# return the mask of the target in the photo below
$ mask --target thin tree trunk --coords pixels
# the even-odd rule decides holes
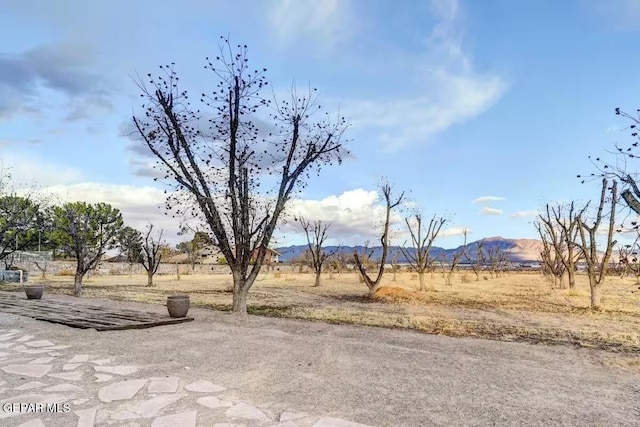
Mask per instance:
[[[592,285],[590,286],[591,294],[591,309],[598,309],[600,306],[600,300],[599,289],[597,285]]]
[[[422,291],[426,291],[424,275],[424,272],[418,272],[419,284],[419,290]]]
[[[565,277],[563,273],[559,278],[559,281],[560,289],[566,289],[566,286]]]
[[[147,285],[148,287],[152,287],[153,285],[153,273],[149,272],[148,273],[148,281]]]
[[[74,279],[74,294],[77,298],[82,296],[82,283],[83,275],[81,270],[77,268]]]
[[[375,295],[375,294],[380,287],[381,286],[381,282],[378,282],[378,284],[374,284],[369,290],[369,297],[370,299],[374,297]]]
[[[568,275],[569,289],[574,289],[575,287],[575,271],[573,270],[573,266],[572,266],[568,269],[567,273]]]
[[[320,271],[316,271],[315,276],[315,281],[313,286],[315,287],[319,287],[321,284],[321,273]]]

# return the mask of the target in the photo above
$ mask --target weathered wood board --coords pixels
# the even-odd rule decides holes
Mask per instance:
[[[87,329],[94,329],[99,331],[148,328],[161,325],[181,323],[194,320],[192,318],[173,318],[152,313],[125,309],[110,309],[91,304],[80,300],[76,303],[68,303],[44,299],[36,300],[29,300],[23,295],[0,292],[0,312],[29,317],[39,320],[66,325],[71,327]]]

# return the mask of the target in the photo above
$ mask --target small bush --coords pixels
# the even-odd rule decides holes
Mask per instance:
[[[489,280],[489,277],[487,276],[483,276],[484,281],[485,280]]]
[[[410,276],[410,280],[416,280],[417,278],[417,274],[413,274]]]
[[[282,277],[282,273],[278,271],[279,272],[275,272],[274,277],[275,278],[280,278]]]
[[[218,265],[228,265],[226,258],[223,256],[221,256],[218,260]]]
[[[461,282],[462,284],[469,283],[470,281],[468,274],[467,275],[466,273],[461,276]]]

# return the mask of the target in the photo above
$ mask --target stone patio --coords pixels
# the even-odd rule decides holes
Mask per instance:
[[[237,390],[231,393],[225,385],[216,383],[215,378],[204,378],[194,381],[184,381],[179,375],[159,376],[148,368],[117,364],[118,356],[101,354],[74,354],[72,345],[57,345],[43,337],[24,335],[18,329],[0,330],[0,342],[4,345],[0,356],[0,426],[41,427],[75,426],[80,427],[106,426],[150,427],[193,427],[200,426],[229,427],[233,426],[306,427],[367,427],[342,419],[310,415],[293,410],[275,414],[252,403],[243,401]],[[59,412],[45,412],[35,404],[55,405]],[[20,410],[14,410],[12,404],[33,404]],[[29,348],[43,351],[36,354],[29,353]]]

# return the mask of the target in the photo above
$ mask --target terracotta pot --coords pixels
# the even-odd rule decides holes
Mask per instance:
[[[41,299],[42,296],[44,291],[44,285],[30,285],[24,287],[25,292],[28,299]]]
[[[190,307],[190,297],[187,295],[173,295],[167,297],[167,307],[170,317],[174,318],[185,317],[187,314]]]

